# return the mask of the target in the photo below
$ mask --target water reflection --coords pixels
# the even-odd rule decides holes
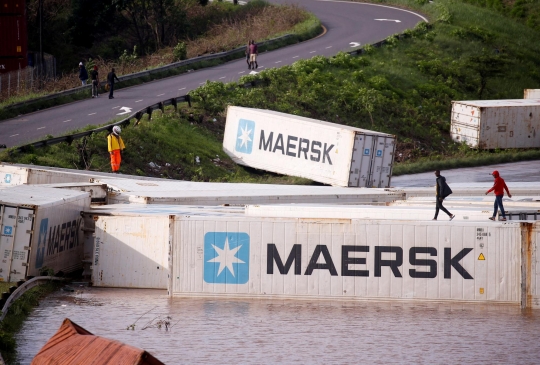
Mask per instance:
[[[252,364],[296,363],[303,364],[372,364],[435,363],[538,364],[540,356],[540,311],[523,312],[516,306],[464,304],[353,302],[213,299],[191,298],[169,298],[165,291],[93,288],[85,288],[82,292],[74,293],[57,292],[44,300],[28,319],[18,337],[20,364],[28,364],[43,345],[57,330],[66,317],[93,333],[145,349],[167,364],[195,363]],[[156,320],[170,315],[172,328],[168,331],[151,326]],[[134,330],[126,329],[134,324]]]

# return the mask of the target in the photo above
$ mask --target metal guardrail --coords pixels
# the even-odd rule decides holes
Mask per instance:
[[[221,52],[213,54],[196,57],[176,62],[160,67],[131,74],[120,76],[118,80],[124,81],[146,77],[165,72],[199,62],[223,58],[227,57],[240,52],[244,52],[246,46],[241,46],[229,51]],[[78,92],[91,91],[91,85],[87,85],[85,86],[81,86],[60,92],[37,98],[9,105],[4,108],[7,110],[35,103],[54,99],[60,97],[80,93]],[[258,43],[259,47],[267,46],[294,36],[293,34],[286,34],[286,35],[268,40]],[[100,82],[100,87],[105,85],[106,81]]]
[[[48,281],[61,281],[66,280],[63,278],[47,276],[38,276],[40,277],[35,277],[25,282],[16,289],[9,297],[3,307],[0,317],[0,322],[2,322],[7,314],[8,311],[11,305],[27,291],[35,286],[40,285]]]

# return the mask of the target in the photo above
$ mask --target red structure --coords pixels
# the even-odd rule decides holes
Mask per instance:
[[[26,9],[24,0],[0,0],[0,34],[2,39],[0,43],[0,73],[5,73],[25,68],[27,65],[27,51],[28,37],[27,30]]]

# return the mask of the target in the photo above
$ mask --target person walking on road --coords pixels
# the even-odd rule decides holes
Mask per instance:
[[[116,78],[116,81],[120,82],[115,73],[115,69],[113,67],[111,71],[111,72],[108,73],[107,78],[107,82],[109,86],[109,99],[113,99],[115,97],[113,96],[114,90],[114,86],[115,80]]]
[[[88,77],[88,73],[83,63],[81,61],[79,64],[79,79],[81,80],[82,86],[85,86],[87,83]]]
[[[497,215],[497,211],[499,208],[503,218],[499,220],[506,221],[505,211],[503,205],[504,190],[506,190],[509,198],[513,197],[512,196],[504,180],[500,177],[499,172],[496,170],[491,173],[494,178],[494,184],[492,188],[488,190],[485,194],[487,195],[493,190],[495,195],[494,210],[493,215],[489,219],[494,221]]]
[[[254,69],[258,68],[257,58],[258,52],[258,47],[254,40],[251,40],[249,47],[250,57],[250,62],[249,69]]]
[[[99,85],[99,78],[98,67],[95,65],[93,69],[90,74],[91,78],[92,86],[92,98],[96,98],[98,97]]]
[[[440,175],[440,171],[436,169],[435,173],[436,179],[436,206],[435,215],[433,220],[437,220],[438,215],[440,210],[446,213],[449,217],[450,221],[454,219],[455,215],[451,214],[443,205],[443,200],[453,192],[448,185],[444,176]]]
[[[251,69],[250,58],[250,49],[251,41],[248,41],[248,43],[246,47],[245,53],[246,57],[246,61],[249,69]]]
[[[111,133],[107,136],[108,146],[108,150],[110,154],[112,172],[116,173],[119,171],[121,162],[121,151],[125,149],[124,143],[120,135],[121,133],[121,128],[118,126],[114,126]]]

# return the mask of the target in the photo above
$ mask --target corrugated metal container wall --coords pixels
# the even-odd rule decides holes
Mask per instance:
[[[0,16],[3,15],[24,15],[25,13],[25,1],[23,0],[0,0]]]
[[[524,92],[524,99],[540,99],[540,89],[525,89]]]
[[[395,136],[333,123],[267,110],[228,106],[223,144],[223,149],[236,163],[273,172],[306,178],[335,186],[373,187],[378,188],[389,187],[393,163],[395,144]]]
[[[523,251],[525,255],[525,262],[523,266],[528,268],[530,271],[530,275],[524,275],[529,282],[527,286],[531,293],[525,293],[526,297],[526,303],[522,303],[522,307],[530,307],[534,309],[540,309],[540,222],[537,222],[531,226],[527,233],[531,239],[530,246],[526,247]]]
[[[252,218],[176,217],[175,222],[172,271],[170,286],[173,296],[224,296],[269,298],[402,299],[521,303],[520,270],[521,230],[519,223],[425,222],[400,221]]]
[[[169,271],[169,217],[165,215],[156,217],[114,216],[97,216],[95,228],[94,253],[92,272],[92,282],[93,286],[110,287],[145,288],[166,289]]]
[[[484,149],[509,148],[533,148],[540,147],[540,100],[526,99],[516,100],[457,101],[452,103],[451,137],[458,142],[466,142],[470,147]]]
[[[81,226],[82,219],[80,213],[90,207],[90,198],[88,193],[28,186],[19,186],[0,190],[0,251],[4,257],[0,264],[0,281],[15,281],[23,279],[27,276],[38,276],[41,268],[48,267],[56,272],[61,271],[68,272],[82,267],[83,249],[83,240]]]
[[[11,16],[7,15],[0,15],[0,34],[2,34],[2,41],[0,44],[0,57],[4,58],[9,57],[15,57],[24,59],[26,63],[27,55],[27,41],[26,20],[24,15],[15,15]],[[12,71],[10,70],[1,70],[4,71]]]

